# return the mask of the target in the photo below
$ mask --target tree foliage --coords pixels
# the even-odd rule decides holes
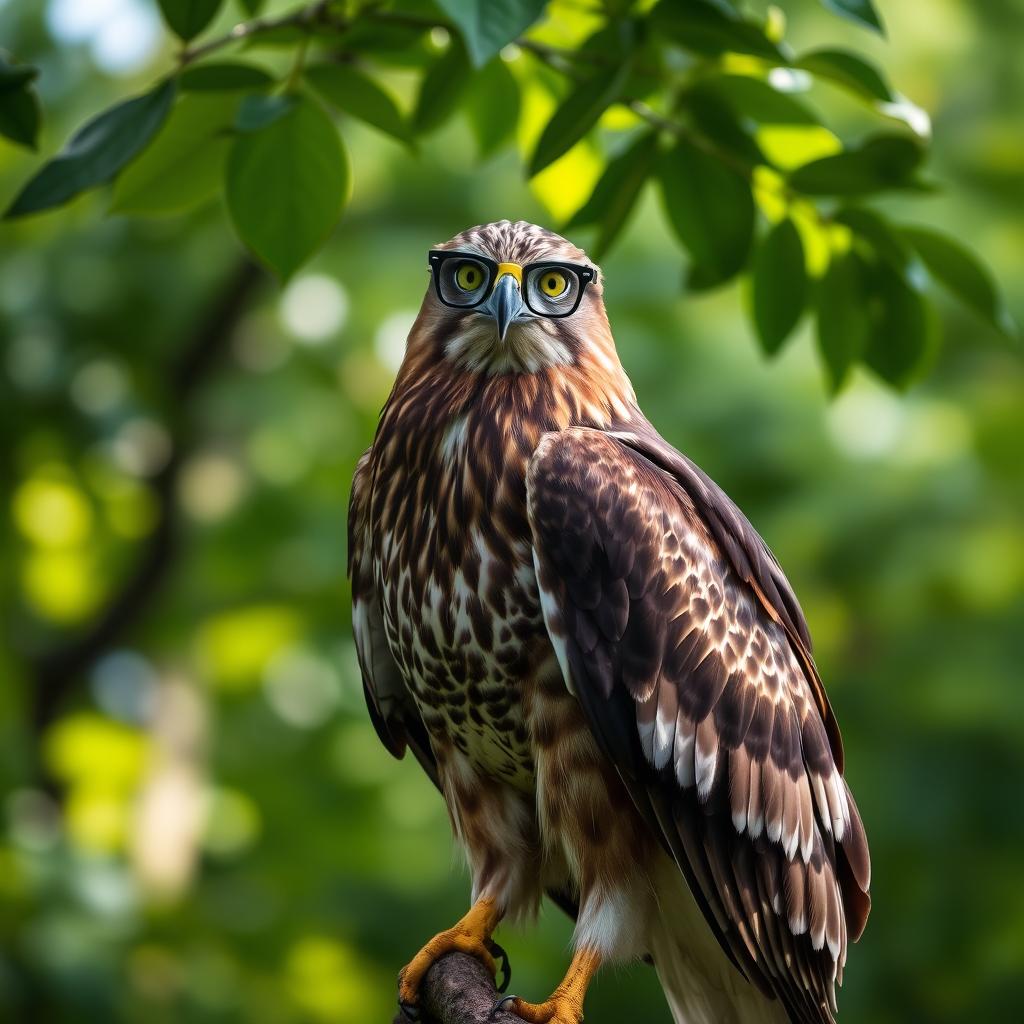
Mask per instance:
[[[591,195],[565,226],[594,230],[596,257],[611,249],[648,181],[655,182],[686,260],[685,286],[693,291],[714,288],[744,274],[752,279],[752,322],[767,354],[777,353],[805,311],[817,315],[819,344],[832,387],[839,388],[850,366],[863,361],[894,386],[903,387],[923,371],[933,345],[932,280],[1008,337],[1016,334],[988,270],[968,248],[934,230],[892,223],[870,204],[890,192],[927,192],[935,187],[925,175],[931,133],[927,116],[890,84],[883,70],[856,52],[830,47],[797,52],[785,40],[780,11],[758,19],[730,0],[661,0],[657,4],[606,1],[589,35],[570,47],[551,44],[543,0],[397,0],[389,5],[315,0],[277,17],[260,17],[256,0],[241,3],[242,22],[227,34],[201,38],[225,7],[225,0],[160,0],[164,20],[181,44],[175,66],[147,92],[95,116],[26,183],[5,214],[10,219],[62,205],[81,192],[116,180],[113,209],[128,213],[177,212],[222,190],[238,238],[285,281],[318,249],[342,213],[350,175],[336,115],[359,118],[414,150],[416,140],[462,112],[478,137],[481,160],[515,141],[521,89],[531,78],[553,83],[559,97],[548,122],[524,159],[525,174],[538,175],[588,138],[598,136],[607,164]],[[33,146],[37,137],[36,68],[0,59],[0,131],[19,144]],[[822,82],[857,102],[867,114],[862,132],[842,140],[830,128],[819,98]],[[379,76],[394,67],[415,69],[421,80],[413,108],[404,111]],[[882,22],[871,0],[825,0],[825,6],[870,31],[882,33]],[[240,51],[264,47],[290,53],[290,68],[278,78],[238,56]]]

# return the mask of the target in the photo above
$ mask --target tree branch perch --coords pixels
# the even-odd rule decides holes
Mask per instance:
[[[523,1024],[522,1019],[503,1009],[491,1012],[502,995],[496,989],[494,981],[482,963],[473,957],[462,953],[450,953],[441,958],[430,968],[423,981],[420,991],[422,1017],[419,1024]],[[409,1024],[409,1020],[400,1010],[395,1017],[393,1024]]]

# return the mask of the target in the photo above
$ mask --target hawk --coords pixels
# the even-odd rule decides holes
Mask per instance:
[[[456,925],[432,938],[401,973],[399,1001],[415,1017],[420,982],[433,961],[453,949],[477,955],[493,970],[491,935],[501,919],[531,916],[546,892],[576,917],[572,959],[562,984],[540,1004],[509,996],[510,1010],[531,1024],[579,1024],[587,984],[601,964],[643,956],[652,959],[676,1022],[832,1022],[849,940],[859,938],[869,910],[869,853],[861,818],[845,780],[841,736],[811,653],[811,639],[799,603],[775,558],[738,508],[705,473],[661,438],[644,416],[618,358],[603,304],[601,272],[576,245],[535,224],[503,221],[467,229],[428,254],[431,280],[372,446],[358,462],[349,508],[349,557],[355,638],[369,712],[384,746],[398,758],[409,748],[442,793],[472,877],[471,909]]]

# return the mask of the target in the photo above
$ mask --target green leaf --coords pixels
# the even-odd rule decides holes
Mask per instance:
[[[275,81],[274,77],[264,69],[255,65],[239,62],[214,62],[187,67],[180,76],[180,86],[183,91],[192,92],[203,92],[257,90],[271,87]]]
[[[933,277],[944,285],[966,305],[1008,337],[1017,337],[1018,331],[1007,309],[990,272],[968,249],[949,237],[929,229],[916,227],[901,227],[898,232],[917,252]]]
[[[885,35],[884,27],[874,6],[872,0],[822,0],[823,5],[834,12],[864,27],[872,30],[883,36]]]
[[[285,114],[258,131],[241,135],[233,143],[227,160],[226,191],[228,210],[239,237],[264,262],[286,280],[330,234],[347,198],[349,183],[348,161],[337,130],[328,115],[317,103],[303,95]]]
[[[244,133],[259,131],[285,115],[296,105],[297,97],[293,94],[268,95],[252,94],[244,97],[238,107],[233,126],[237,132]]]
[[[891,265],[898,273],[905,274],[910,272],[914,254],[903,239],[899,238],[887,220],[875,211],[861,207],[844,207],[836,212],[832,218],[834,222],[850,228],[856,236],[868,244],[875,254]]]
[[[514,40],[539,17],[545,6],[547,0],[437,0],[437,4],[455,24],[461,33],[472,64],[478,68],[484,65],[506,45]]]
[[[738,272],[746,262],[752,240],[754,220],[754,204],[749,183],[742,175],[688,139],[682,138],[660,160],[659,176],[667,214],[674,229],[699,271],[691,276],[691,286],[706,287],[723,282]]]
[[[557,109],[541,134],[529,164],[529,175],[535,175],[568,151],[595,125],[602,114],[618,97],[623,84],[629,75],[630,67],[627,61],[610,70],[603,70],[596,75],[576,85]]]
[[[729,52],[749,54],[783,63],[787,62],[787,55],[767,37],[762,24],[742,16],[726,4],[716,3],[711,0],[662,0],[651,13],[651,25],[655,34],[663,34],[690,51],[710,56],[718,56]]]
[[[40,107],[35,91],[27,86],[7,87],[0,85],[0,134],[14,142],[34,150],[36,149],[41,117]]]
[[[178,212],[211,198],[220,188],[225,160],[231,140],[228,134],[237,102],[237,96],[218,94],[185,95],[175,107],[167,121],[148,149],[119,176],[113,192],[111,212],[137,214],[161,214]]]
[[[427,133],[439,127],[452,115],[458,104],[465,86],[470,77],[471,71],[464,46],[457,40],[453,39],[447,50],[427,71],[422,82],[412,118],[412,125],[417,134]]]
[[[3,216],[8,219],[44,210],[63,204],[81,192],[109,181],[146,147],[166,119],[175,98],[176,81],[168,78],[146,94],[120,103],[94,118],[75,133],[58,156],[45,164],[20,192]]]
[[[599,260],[609,249],[623,228],[654,166],[658,150],[658,139],[655,132],[647,132],[639,137],[632,145],[608,164],[589,199],[567,224],[566,230],[588,225],[599,225],[599,232],[591,254]]]
[[[862,57],[849,51],[838,49],[820,49],[805,54],[794,62],[794,66],[805,70],[818,77],[838,83],[870,100],[893,103],[897,97],[878,69]]]
[[[20,89],[34,81],[39,76],[39,69],[31,65],[13,63],[5,51],[0,50],[0,93],[9,89]]]
[[[222,0],[157,0],[167,24],[183,41],[187,42],[204,30],[214,18],[222,4]]]
[[[497,56],[473,78],[473,86],[466,98],[464,107],[469,123],[477,142],[479,157],[483,159],[493,154],[514,133],[518,123],[520,110],[520,95],[518,82],[503,60]]]
[[[924,296],[903,277],[885,267],[877,266],[872,276],[872,315],[864,361],[886,381],[898,388],[905,388],[922,370],[936,347],[937,339],[935,316]]]
[[[761,124],[798,124],[809,125],[818,124],[819,120],[809,107],[788,94],[779,91],[763,80],[744,75],[732,75],[724,74],[711,77],[701,84],[700,89],[705,89],[722,98],[736,114]]]
[[[824,359],[833,393],[840,389],[850,368],[862,355],[867,344],[869,331],[868,306],[867,269],[854,251],[833,254],[828,268],[817,288],[817,335],[819,349]]]
[[[787,218],[775,225],[761,244],[754,256],[752,276],[753,319],[764,350],[770,355],[778,352],[798,321],[804,308],[807,295],[807,276],[803,247],[799,233],[792,221]]]
[[[257,16],[265,6],[266,0],[238,0],[245,13],[252,17]]]
[[[924,158],[925,150],[917,140],[905,135],[878,134],[868,139],[859,146],[831,156],[827,156],[796,168],[789,176],[789,183],[794,189],[807,195],[855,196],[892,189],[921,187],[912,177]]]
[[[307,79],[320,94],[334,107],[378,129],[388,135],[406,144],[411,142],[411,132],[393,97],[372,79],[350,65],[331,64],[309,67],[305,73]]]

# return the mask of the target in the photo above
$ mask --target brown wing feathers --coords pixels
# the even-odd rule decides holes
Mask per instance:
[[[573,429],[544,439],[531,465],[527,493],[546,624],[597,736],[670,848],[724,948],[753,982],[780,997],[794,1021],[829,1021],[834,1010],[834,981],[841,977],[848,935],[859,936],[868,910],[868,851],[860,818],[841,774],[839,733],[810,656],[806,623],[782,571],[748,522],[711,481],[654,435],[612,437],[593,430]]]

